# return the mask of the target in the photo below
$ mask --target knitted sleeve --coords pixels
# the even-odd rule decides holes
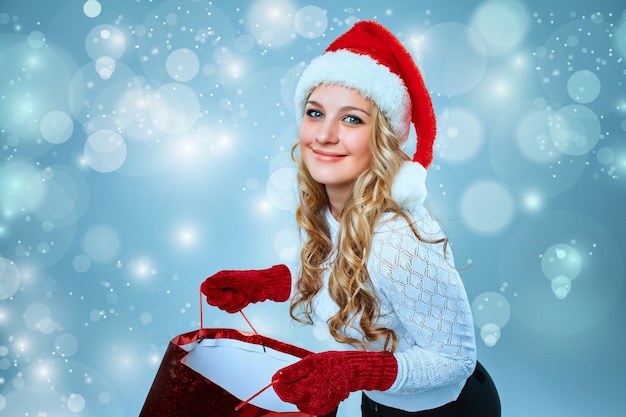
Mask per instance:
[[[454,265],[451,250],[444,257],[444,245],[419,241],[403,218],[396,218],[382,224],[375,234],[369,261],[370,276],[388,316],[387,320],[399,338],[399,344],[395,354],[398,364],[398,377],[388,392],[403,391],[418,392],[464,380],[469,376],[475,367],[476,351],[472,314],[463,283]],[[423,238],[431,240],[444,236],[439,226],[424,209],[417,214],[415,225]]]

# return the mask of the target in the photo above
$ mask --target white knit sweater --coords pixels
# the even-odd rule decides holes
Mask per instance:
[[[436,408],[456,399],[475,366],[476,350],[472,315],[466,292],[457,270],[452,267],[454,262],[450,247],[444,259],[443,244],[425,243],[416,238],[406,221],[401,217],[394,217],[390,213],[384,215],[382,221],[376,228],[367,265],[373,287],[379,298],[381,315],[378,325],[393,329],[399,339],[395,354],[398,364],[398,375],[390,389],[384,392],[376,391],[367,392],[368,396],[375,401],[388,406],[409,411],[415,411]],[[424,239],[434,239],[444,236],[441,228],[424,207],[420,205],[408,213],[415,222],[417,229]],[[338,309],[325,287],[315,298],[313,306],[316,319],[324,324]],[[327,217],[332,240],[335,244],[339,224],[328,212]],[[361,335],[355,330],[348,330],[350,336],[362,339]],[[371,350],[379,351],[383,348],[381,344],[372,344]],[[351,345],[338,345],[338,349],[352,349]],[[326,285],[329,273],[323,277]]]

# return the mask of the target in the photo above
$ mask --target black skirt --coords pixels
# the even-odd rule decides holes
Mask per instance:
[[[494,383],[490,376],[481,364],[477,363],[475,370],[468,379],[458,398],[454,401],[437,408],[433,409],[414,412],[410,412],[382,405],[372,400],[363,393],[361,409],[363,417],[501,417],[501,406],[499,396]]]

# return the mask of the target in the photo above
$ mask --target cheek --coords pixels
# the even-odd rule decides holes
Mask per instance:
[[[314,136],[315,134],[310,124],[303,121],[300,127],[299,132],[299,140],[300,144],[306,144],[311,142],[314,140]]]
[[[364,135],[360,135],[353,138],[352,137],[349,145],[354,156],[358,156],[359,160],[361,160],[363,165],[369,166],[371,159],[371,151],[369,142],[368,138]]]

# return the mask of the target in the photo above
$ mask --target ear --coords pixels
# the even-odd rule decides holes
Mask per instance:
[[[405,161],[401,166],[396,175],[393,181],[391,192],[392,197],[401,208],[406,210],[418,207],[424,204],[427,195],[426,182],[426,170],[420,163]]]

